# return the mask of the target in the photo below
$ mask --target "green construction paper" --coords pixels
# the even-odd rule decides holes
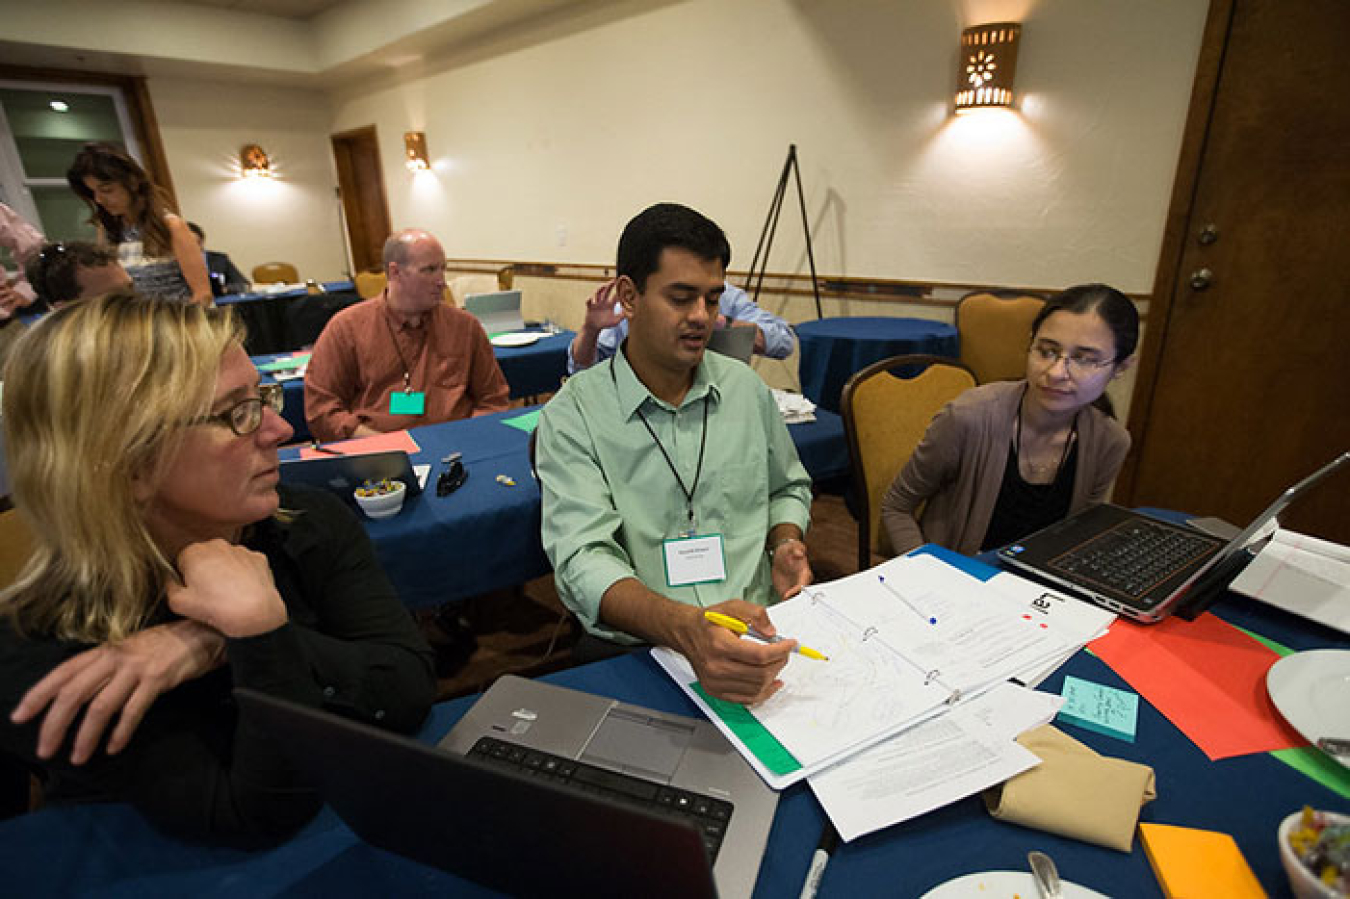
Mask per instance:
[[[1350,770],[1332,759],[1321,751],[1311,746],[1272,751],[1270,755],[1345,798],[1350,800]]]
[[[537,426],[539,417],[542,409],[535,409],[530,411],[510,418],[502,419],[502,423],[527,433],[533,432]]]
[[[297,369],[309,361],[311,354],[305,353],[278,359],[265,363],[256,366],[259,371],[269,373],[293,370]]]
[[[1235,628],[1268,648],[1280,656],[1287,656],[1293,654],[1295,651],[1279,643],[1236,625],[1231,625]]]
[[[800,769],[801,765],[791,754],[744,705],[714,698],[705,692],[699,683],[695,682],[689,685],[765,767],[775,775],[784,775]]]

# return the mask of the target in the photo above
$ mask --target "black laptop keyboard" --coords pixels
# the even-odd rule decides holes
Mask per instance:
[[[688,819],[702,835],[710,860],[715,861],[733,813],[733,804],[727,801],[657,783],[485,736],[479,739],[469,751],[470,757],[513,768],[523,774],[570,786],[595,795],[644,807],[654,811]]]
[[[1189,565],[1215,550],[1215,542],[1211,539],[1160,524],[1135,519],[1122,523],[1079,547],[1052,560],[1049,567],[1074,576],[1081,582],[1137,599],[1141,598]]]

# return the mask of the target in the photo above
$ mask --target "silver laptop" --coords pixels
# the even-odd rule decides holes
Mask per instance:
[[[999,558],[1009,565],[1066,588],[1107,609],[1145,623],[1156,623],[1174,612],[1187,619],[1193,619],[1218,597],[1264,544],[1287,507],[1341,467],[1350,464],[1350,452],[1344,452],[1285,491],[1228,542],[1185,526],[1168,523],[1111,504],[1096,505],[1028,536],[998,551]]]
[[[755,338],[758,331],[756,327],[728,327],[714,329],[711,333],[707,348],[713,351],[748,364],[752,356]]]
[[[488,335],[524,330],[524,323],[521,311],[522,291],[512,290],[483,294],[470,295],[465,298],[465,309],[479,319]]]
[[[719,894],[725,898],[751,895],[779,799],[708,720],[668,714],[539,681],[504,675],[490,688],[441,742],[439,746],[471,757],[479,740],[498,741],[633,777],[654,785],[729,802],[732,807],[712,869]],[[644,890],[636,884],[635,894]]]
[[[245,688],[237,688],[234,694],[308,784],[364,842],[513,896],[579,896],[622,899],[639,893],[646,899],[710,899],[717,896],[702,835],[690,822],[674,815],[654,813],[631,803],[556,782],[536,771],[519,772],[422,743],[418,740]],[[415,871],[407,874],[425,888]]]

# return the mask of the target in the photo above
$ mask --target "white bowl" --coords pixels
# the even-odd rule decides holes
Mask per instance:
[[[1278,829],[1278,838],[1280,858],[1289,880],[1291,888],[1297,899],[1344,899],[1347,894],[1333,889],[1320,881],[1313,873],[1295,854],[1288,837],[1299,825],[1302,815],[1302,810],[1291,814],[1284,819]],[[1350,823],[1350,816],[1329,812],[1320,812],[1333,824],[1344,825]]]
[[[403,504],[406,494],[406,485],[401,481],[395,480],[391,482],[395,488],[393,492],[372,496],[362,496],[354,492],[354,497],[358,505],[369,518],[376,520],[389,518],[398,514]]]

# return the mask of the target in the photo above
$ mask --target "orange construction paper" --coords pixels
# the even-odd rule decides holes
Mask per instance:
[[[1167,899],[1196,899],[1208,896],[1221,896],[1227,899],[1264,899],[1267,895],[1232,837],[1225,833],[1140,821],[1139,828],[1146,854]]]
[[[411,455],[420,451],[420,447],[407,430],[401,430],[372,436],[325,444],[324,446],[345,455],[361,455],[381,452],[402,450]],[[308,447],[301,450],[301,459],[325,458],[333,455]]]
[[[1141,625],[1125,619],[1116,620],[1108,633],[1090,644],[1092,651],[1193,741],[1211,760],[1306,745],[1306,741],[1285,722],[1270,699],[1266,687],[1266,673],[1279,656],[1267,647],[1207,612],[1191,623],[1173,616],[1153,625]]]

